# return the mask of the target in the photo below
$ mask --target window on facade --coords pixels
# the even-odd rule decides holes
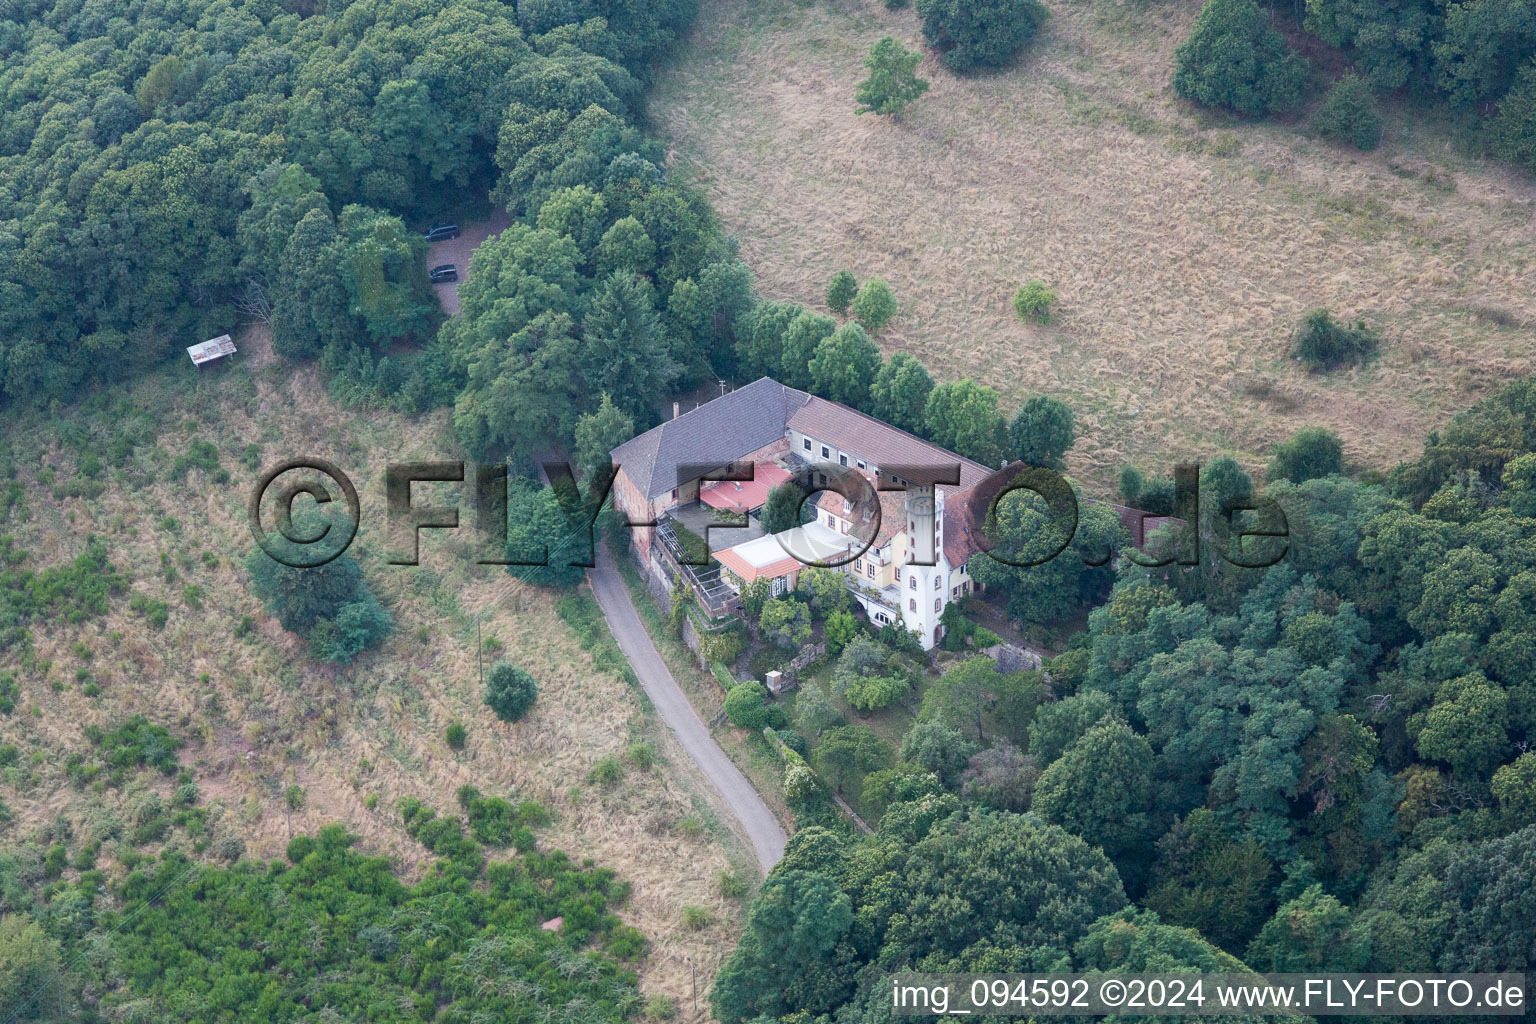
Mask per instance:
[[[915,599],[910,599],[909,604],[910,610],[915,613],[916,611],[916,603]]]
[[[856,573],[862,571],[861,567],[861,563],[859,559],[856,559],[854,563],[854,570]]]
[[[807,451],[812,450],[812,441],[808,438],[803,438],[803,449]]]
[[[867,576],[872,579],[876,576],[876,568],[873,563],[869,563],[867,567]]]
[[[940,578],[936,576],[934,582],[934,589],[937,590],[941,589],[941,582]]]
[[[860,459],[857,463],[857,467],[861,470],[866,469],[866,464]]]
[[[823,459],[827,458],[831,455],[827,446],[823,445],[821,448],[821,455]]]
[[[917,578],[915,574],[909,578],[909,585],[910,589],[917,589]]]
[[[678,496],[678,490],[675,488],[671,490],[671,499],[675,500]]]
[[[827,515],[827,525],[830,527],[835,527],[836,524],[834,516],[829,512]]]
[[[846,454],[840,454],[839,459],[840,464],[846,467],[848,464],[848,460]]]
[[[942,598],[935,598],[934,605],[934,610],[936,614],[941,611],[942,602]]]

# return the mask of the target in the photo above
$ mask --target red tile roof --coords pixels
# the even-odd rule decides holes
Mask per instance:
[[[880,467],[883,473],[890,467],[950,467],[960,463],[960,487],[970,487],[984,479],[991,471],[989,467],[946,450],[891,425],[843,405],[814,396],[807,396],[806,401],[792,412],[788,420],[789,427],[852,453]]]

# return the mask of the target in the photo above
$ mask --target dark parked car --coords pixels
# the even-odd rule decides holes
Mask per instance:
[[[460,237],[461,232],[460,226],[456,224],[444,224],[440,223],[431,226],[425,237],[428,242],[433,242]]]
[[[430,268],[429,278],[432,283],[456,282],[458,278],[456,264],[445,264]]]

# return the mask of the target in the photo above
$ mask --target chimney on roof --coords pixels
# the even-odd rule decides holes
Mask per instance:
[[[672,418],[675,419],[679,417],[680,413],[680,402],[673,402],[673,411]]]

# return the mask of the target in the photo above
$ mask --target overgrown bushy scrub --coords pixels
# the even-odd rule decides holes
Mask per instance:
[[[1308,313],[1296,334],[1290,354],[1313,372],[1324,371],[1362,362],[1374,354],[1379,344],[1378,336],[1361,320],[1349,325],[1338,323],[1325,308]]]
[[[922,20],[923,34],[929,45],[940,51],[942,61],[950,70],[961,73],[1008,64],[1035,34],[1049,12],[1038,0],[917,0],[916,10]]]
[[[1223,107],[1252,117],[1292,110],[1299,104],[1308,73],[1305,60],[1290,50],[1253,0],[1207,0],[1194,23],[1189,37],[1177,48],[1173,86],[1178,95],[1206,106]]]
[[[1510,91],[1498,105],[1498,112],[1490,126],[1490,134],[1494,148],[1502,157],[1518,163],[1529,169],[1536,170],[1536,60],[1532,60],[1520,73]]]
[[[1335,84],[1311,121],[1313,129],[1325,137],[1347,143],[1362,151],[1374,150],[1381,142],[1382,120],[1376,109],[1373,94],[1368,84],[1357,75],[1347,74]]]
[[[347,552],[319,567],[298,568],[283,564],[257,546],[245,560],[255,592],[270,613],[278,618],[283,627],[308,639],[311,657],[328,662],[348,662],[364,649],[378,645],[393,632],[393,621],[388,611],[382,607],[369,588],[358,563]],[[280,546],[289,545],[285,538],[274,534],[271,542]],[[303,535],[314,535],[309,525],[298,527]]]

